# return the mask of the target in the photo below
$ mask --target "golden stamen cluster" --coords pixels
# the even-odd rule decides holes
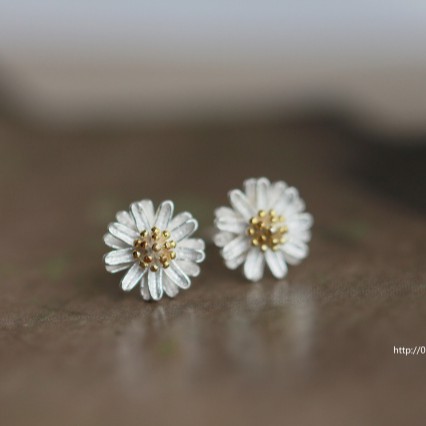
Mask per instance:
[[[170,239],[171,234],[168,230],[161,231],[158,227],[153,227],[150,231],[144,230],[140,233],[140,237],[134,241],[133,257],[138,260],[141,267],[145,269],[149,267],[151,271],[156,272],[158,271],[160,267],[167,268],[170,266],[170,262],[176,258],[176,252],[172,250],[176,247],[176,242]]]
[[[268,248],[274,250],[278,250],[280,245],[285,242],[285,236],[288,231],[288,229],[286,225],[284,216],[278,216],[274,210],[270,210],[267,212],[263,210],[260,210],[257,215],[251,218],[249,222],[250,224],[247,230],[247,233],[251,240],[251,244],[256,247],[258,247],[264,252],[268,250]]]

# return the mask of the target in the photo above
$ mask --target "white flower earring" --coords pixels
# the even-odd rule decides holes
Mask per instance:
[[[200,270],[198,264],[205,259],[205,244],[202,239],[188,238],[198,229],[198,223],[189,212],[183,212],[173,217],[174,205],[172,201],[163,201],[155,212],[152,200],[144,200],[130,204],[130,211],[119,211],[116,216],[117,222],[111,223],[108,228],[108,232],[104,237],[105,244],[114,249],[104,256],[105,269],[111,273],[127,270],[121,281],[121,288],[125,291],[130,291],[139,284],[142,297],[146,300],[160,300],[164,293],[171,298],[175,297],[181,289],[186,289],[191,286],[191,277],[199,276]]]
[[[257,281],[263,277],[265,262],[275,278],[282,279],[288,272],[287,264],[294,265],[300,263],[308,254],[308,243],[311,238],[310,229],[313,223],[313,218],[311,214],[304,212],[305,204],[294,187],[289,187],[282,181],[271,183],[265,178],[249,179],[244,182],[244,192],[237,189],[230,191],[228,195],[231,207],[221,207],[215,210],[215,225],[218,231],[214,238],[215,244],[221,248],[221,253],[227,267],[234,270],[243,264],[243,273],[248,280]]]

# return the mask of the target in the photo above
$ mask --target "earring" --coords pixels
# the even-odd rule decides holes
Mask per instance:
[[[282,279],[288,272],[287,264],[294,265],[300,263],[308,254],[308,243],[311,238],[310,229],[313,223],[313,218],[311,214],[304,212],[305,204],[294,187],[289,187],[282,181],[271,183],[265,177],[257,179],[250,178],[244,182],[244,192],[236,188],[228,193],[228,197],[232,208],[228,207],[221,207],[215,210],[215,225],[218,231],[214,238],[215,244],[219,247],[226,266],[230,269],[235,269],[242,265],[244,276],[251,281],[258,281],[263,277],[265,262],[275,278]]]
[[[115,222],[108,225],[108,232],[104,237],[105,244],[113,249],[103,257],[107,272],[114,273],[127,270],[120,283],[122,290],[129,291],[139,284],[142,297],[146,300],[160,300],[164,293],[171,298],[175,297],[181,289],[188,289],[192,283],[190,277],[195,277],[199,275],[200,271],[198,264],[205,259],[205,244],[202,239],[188,238],[198,229],[198,223],[189,212],[181,212],[173,218],[174,205],[172,201],[163,201],[155,212],[152,200],[144,200],[130,204],[130,211],[121,211],[117,213]]]

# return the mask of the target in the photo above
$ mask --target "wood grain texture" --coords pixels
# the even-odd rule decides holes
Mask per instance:
[[[394,346],[426,346],[426,223],[422,207],[424,174],[407,189],[397,185],[390,191],[394,177],[386,155],[373,156],[381,149],[358,141],[332,126],[312,123],[307,125],[257,125],[243,124],[162,130],[154,129],[122,134],[51,135],[0,125],[1,208],[0,285],[0,421],[2,425],[144,424],[177,425],[259,424],[376,425],[425,424],[426,356],[394,356]],[[176,200],[177,210],[191,210],[201,223],[199,235],[209,237],[214,207],[226,203],[227,190],[240,186],[246,177],[263,175],[297,185],[315,219],[310,257],[301,266],[291,268],[286,281],[278,282],[269,277],[256,285],[244,281],[239,273],[225,270],[215,248],[209,245],[201,276],[193,282],[193,287],[173,300],[164,299],[161,303],[144,303],[136,293],[126,294],[118,290],[119,276],[105,273],[101,257],[107,250],[101,238],[114,214],[134,200],[150,196],[157,202],[169,198]],[[415,171],[408,162],[398,172],[402,183]],[[373,175],[365,170],[373,162]],[[418,164],[419,155],[414,155],[412,164]]]

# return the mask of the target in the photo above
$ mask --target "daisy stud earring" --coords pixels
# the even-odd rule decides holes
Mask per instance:
[[[176,296],[180,289],[188,289],[191,284],[191,277],[199,276],[200,270],[199,263],[205,259],[205,244],[203,240],[196,238],[190,238],[199,225],[189,212],[182,212],[173,217],[174,205],[172,201],[165,201],[161,203],[156,211],[151,200],[144,200],[130,204],[130,211],[121,211],[117,213],[115,222],[108,225],[108,232],[104,237],[105,244],[113,249],[104,256],[105,269],[111,273],[126,271],[122,278],[120,284],[123,291],[130,291],[138,285],[143,299],[159,301],[164,294],[172,298]]]
[[[294,187],[290,187],[282,181],[272,183],[264,177],[257,179],[250,178],[244,182],[244,191],[237,189],[230,191],[228,195],[231,207],[221,207],[215,210],[215,225],[218,231],[214,237],[215,244],[219,247],[226,266],[231,269],[235,269],[242,265],[244,276],[251,281],[259,281],[263,276],[266,263],[273,276],[280,279],[286,276],[289,264],[294,265],[300,263],[308,254],[308,243],[311,238],[310,229],[313,223],[313,218],[311,214],[304,212],[305,204]]]

